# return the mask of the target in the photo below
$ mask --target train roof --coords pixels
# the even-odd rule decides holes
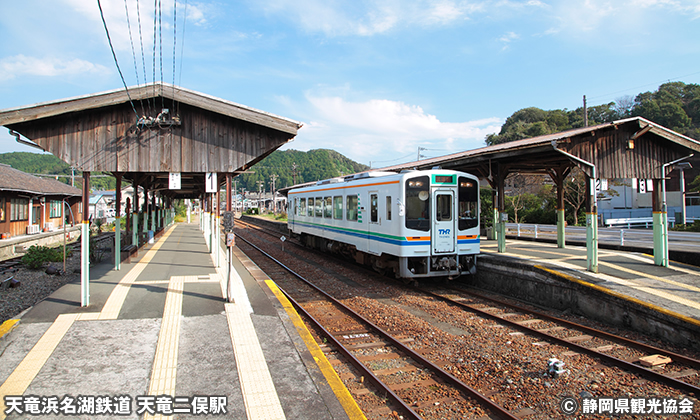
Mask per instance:
[[[413,173],[430,173],[434,172],[449,173],[462,173],[462,172],[449,169],[440,169],[436,168],[429,170],[404,170],[400,172],[388,171],[369,171],[338,177],[312,182],[305,183],[296,185],[279,190],[280,194],[287,195],[294,190],[319,186],[323,186],[333,184],[346,183],[373,178],[379,178],[391,176],[401,176]]]

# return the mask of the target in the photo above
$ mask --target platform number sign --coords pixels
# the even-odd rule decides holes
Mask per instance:
[[[217,173],[206,173],[205,180],[206,187],[205,192],[208,193],[216,193],[218,185],[217,180]]]
[[[180,190],[181,188],[181,173],[171,173],[173,172],[169,173],[169,189],[172,190]]]

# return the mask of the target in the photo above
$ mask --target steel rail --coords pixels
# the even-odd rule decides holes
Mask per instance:
[[[700,360],[695,359],[664,349],[636,341],[577,323],[553,316],[531,309],[480,294],[480,293],[453,287],[454,290],[502,305],[549,321],[562,324],[570,328],[578,329],[605,339],[616,342],[650,353],[657,353],[669,357],[675,361],[678,361],[698,369],[700,369]]]
[[[518,417],[455,377],[405,345],[380,327],[345,305],[273,257],[258,247],[239,235],[237,237],[245,242],[287,271],[295,277],[304,282],[318,292],[337,305],[349,314],[374,329],[386,340],[406,354],[428,367],[439,377],[459,390],[464,394],[474,399],[479,403],[483,405],[500,418],[513,420],[518,419]]]
[[[659,382],[680,390],[700,396],[700,387],[666,376],[640,366],[594,350],[564,339],[556,337],[546,333],[498,316],[479,309],[467,304],[453,300],[443,296],[421,289],[416,289],[427,293],[439,299],[452,304],[463,307],[484,317],[492,319],[505,324],[516,329],[522,330],[528,333],[588,355],[594,357],[601,359],[616,366],[632,371],[648,378],[654,381]]]

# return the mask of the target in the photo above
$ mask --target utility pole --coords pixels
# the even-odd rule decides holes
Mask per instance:
[[[275,186],[275,182],[279,175],[273,174],[269,177],[271,178],[272,188],[272,200],[273,210],[273,214],[276,214],[276,201]]]
[[[259,195],[258,202],[258,209],[260,209],[260,205],[261,197],[263,190],[264,181],[260,180],[257,181]]]
[[[296,163],[294,163],[292,164],[292,168],[293,182],[295,186],[297,183],[296,179],[297,175],[297,171],[298,167]]]
[[[584,123],[584,127],[588,127],[588,121],[587,106],[586,95],[583,95],[583,105]]]
[[[419,146],[418,149],[417,157],[417,161],[419,161],[422,157],[424,158],[425,156],[421,154],[421,150],[422,151],[428,150],[426,148],[422,147]]]

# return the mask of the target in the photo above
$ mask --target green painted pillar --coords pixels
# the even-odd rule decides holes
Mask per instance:
[[[136,246],[138,248],[139,244],[138,239],[138,225],[139,213],[135,212],[133,213],[132,214],[132,244]]]
[[[550,174],[556,184],[557,190],[557,244],[558,248],[565,248],[566,235],[565,232],[566,225],[565,212],[565,196],[564,181],[570,170],[565,167],[560,167],[560,168],[553,170]]]
[[[83,202],[82,215],[81,238],[81,306],[85,307],[89,306],[89,300],[90,296],[89,289],[89,265],[90,243],[89,200],[90,191],[89,182],[90,172],[83,172],[83,185],[82,198]]]
[[[503,254],[506,250],[506,223],[508,219],[508,215],[505,210],[504,180],[508,173],[499,168],[498,183],[497,181],[498,189],[497,193],[498,211],[498,234],[497,238],[498,244],[498,252]]]
[[[557,244],[558,248],[565,248],[565,224],[566,226],[565,217],[565,209],[557,209]]]
[[[586,212],[586,224],[587,252],[588,270],[595,273],[598,273],[598,235],[597,212]]]
[[[668,267],[669,263],[668,258],[668,225],[666,204],[664,198],[664,189],[663,180],[653,179],[653,185],[652,200],[653,222],[654,258],[654,263],[659,266]]]
[[[492,191],[492,227],[493,225],[492,234],[492,238],[488,239],[498,240],[498,232],[499,228],[498,225],[499,217],[497,199],[498,201],[497,192],[494,188]]]
[[[503,254],[506,250],[506,224],[508,216],[507,212],[499,212],[500,216],[498,226],[497,238],[498,242],[498,252]]]
[[[596,180],[586,175],[587,200],[586,201],[586,233],[587,255],[587,266],[588,270],[594,273],[598,273],[598,233],[597,212],[595,181]]]
[[[115,211],[116,215],[115,220],[115,244],[114,248],[115,258],[115,270],[120,270],[121,256],[121,186],[122,174],[115,174],[116,179],[115,198]]]

